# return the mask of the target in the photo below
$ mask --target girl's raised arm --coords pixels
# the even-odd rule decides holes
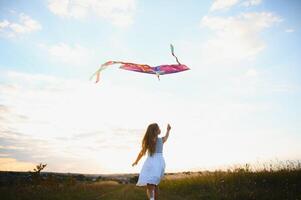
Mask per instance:
[[[167,140],[169,136],[169,134],[171,127],[169,123],[167,126],[167,130],[166,135],[161,139],[163,139],[163,143],[165,143]]]

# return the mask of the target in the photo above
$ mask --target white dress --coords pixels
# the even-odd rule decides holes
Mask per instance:
[[[156,151],[151,157],[148,153],[148,156],[143,165],[141,171],[139,175],[138,181],[136,185],[139,186],[145,186],[148,184],[153,184],[158,185],[163,177],[164,176],[165,168],[165,161],[164,159],[162,149],[163,151],[163,142],[162,138],[157,138],[156,147]]]

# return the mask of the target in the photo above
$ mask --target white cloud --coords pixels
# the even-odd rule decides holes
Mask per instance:
[[[0,86],[0,97],[2,106],[1,108],[6,114],[2,116],[6,118],[2,123],[0,133],[1,141],[0,143],[7,151],[9,146],[16,146],[16,143],[8,144],[3,144],[3,137],[7,138],[10,134],[9,131],[14,131],[22,133],[34,138],[42,139],[48,142],[49,146],[46,151],[41,151],[41,146],[36,146],[35,152],[28,152],[38,160],[35,156],[47,156],[42,159],[51,164],[48,169],[52,170],[63,171],[71,170],[74,172],[84,171],[89,172],[89,166],[94,166],[93,171],[98,172],[117,172],[122,169],[133,170],[130,166],[133,157],[140,146],[140,136],[144,130],[144,125],[157,118],[157,109],[148,108],[138,102],[144,102],[149,105],[157,95],[156,94],[148,93],[141,89],[118,86],[117,87],[109,84],[96,85],[92,82],[85,82],[73,80],[65,80],[43,75],[36,75],[14,72],[10,72],[5,75],[8,80],[13,80],[14,87],[9,87],[10,83]],[[70,162],[77,165],[67,166],[65,162],[59,163],[59,160],[64,160],[66,157]],[[59,141],[55,140],[56,137],[76,138],[73,140],[65,140]],[[26,116],[26,121],[16,120],[15,116]],[[87,134],[94,133],[90,138],[79,137],[79,135]],[[80,164],[83,160],[90,165]],[[137,149],[129,148],[135,144]],[[118,114],[112,110],[119,110]],[[124,163],[120,163],[120,159],[123,159]],[[134,106],[127,106],[137,104],[133,110]],[[104,144],[98,141],[104,140]],[[139,95],[139,100],[135,97]],[[141,118],[142,114],[145,118]],[[26,149],[30,148],[26,145]]]
[[[233,6],[237,4],[240,1],[238,0],[215,0],[211,6],[210,11],[223,10],[228,9]]]
[[[48,6],[48,7],[50,10],[50,11],[59,16],[66,17],[80,18],[84,17],[87,13],[87,9],[89,8],[89,0],[85,1],[81,1],[75,0],[76,1],[66,0],[50,0]]]
[[[246,72],[246,76],[249,77],[255,77],[259,74],[258,73],[256,69],[250,69]]]
[[[289,83],[283,82],[281,82],[276,84],[270,85],[269,89],[270,87],[271,91],[271,92],[286,93],[290,92],[294,92],[298,90],[298,87],[295,85],[293,85]]]
[[[4,20],[1,22],[0,23],[0,34],[1,32],[5,35],[9,37],[15,37],[19,35],[25,34],[40,30],[42,29],[42,27],[39,22],[33,19],[29,16],[24,14],[25,13],[20,13],[19,16],[19,21],[18,23],[7,21],[9,20]]]
[[[291,28],[287,29],[286,28],[285,32],[290,33],[296,32],[295,31],[295,30]]]
[[[5,20],[1,22],[0,23],[0,28],[4,28],[9,26],[10,23],[6,20]]]
[[[261,4],[262,0],[246,0],[248,1],[244,1],[242,4],[242,5],[247,7],[254,6]]]
[[[93,54],[93,52],[87,48],[84,47],[78,44],[72,45],[74,46],[63,43],[61,43],[47,47],[48,51],[48,52],[55,60],[66,63],[74,64],[76,65],[85,63],[89,62],[89,60]]]
[[[234,6],[238,4],[241,0],[214,0],[214,1],[210,8],[210,11],[225,10],[227,10]],[[246,7],[255,6],[261,4],[262,0],[247,0],[242,2],[242,5]]]
[[[126,27],[132,24],[136,6],[135,0],[109,0],[111,1],[105,0],[73,0],[75,1],[67,0],[50,0],[48,6],[51,12],[57,15],[63,17],[78,18],[83,18],[92,13],[93,14],[111,22],[114,25],[121,27]]]
[[[246,59],[248,60],[252,59],[260,52],[265,48],[265,44],[259,35],[263,30],[272,26],[276,23],[282,21],[279,17],[271,13],[267,12],[262,12],[260,13],[254,12],[250,13],[243,13],[237,16],[224,18],[225,17],[204,16],[201,21],[201,27],[205,27],[211,29],[213,32],[213,36],[204,44],[203,48],[202,53],[206,59],[210,62],[219,63],[229,63],[238,62]]]
[[[162,135],[165,131],[166,121],[170,122],[173,128],[172,137],[165,148],[168,165],[168,171],[178,169],[186,170],[192,167],[212,165],[236,162],[246,159],[252,159],[259,155],[265,158],[281,153],[285,156],[299,152],[298,140],[289,138],[286,133],[279,136],[277,142],[270,140],[268,144],[270,148],[265,148],[266,141],[262,141],[253,152],[249,148],[258,143],[258,137],[269,138],[281,125],[270,127],[258,127],[256,121],[257,117],[273,111],[272,104],[239,102],[232,99],[208,98],[203,90],[200,98],[190,98],[185,95],[170,93],[175,84],[166,84],[168,79],[161,81],[159,86],[155,76],[152,89],[145,87],[146,77],[141,78],[144,84],[121,85],[111,83],[108,79],[99,84],[74,80],[66,80],[50,76],[12,72],[4,74],[6,82],[0,85],[1,112],[6,114],[2,116],[7,120],[1,120],[0,131],[0,148],[5,149],[11,158],[22,157],[25,150],[27,162],[44,162],[48,164],[47,169],[51,171],[88,172],[98,173],[137,172],[138,168],[131,168],[131,163],[139,151],[142,134],[148,123],[156,121],[161,125]],[[237,80],[237,85],[244,86],[236,89],[246,89],[244,84],[257,78],[260,73],[255,69],[251,68],[243,73],[243,78]],[[199,159],[191,160],[186,163],[178,162],[193,151]],[[282,137],[285,137],[290,147],[289,153],[279,146]],[[178,150],[177,145],[190,144],[183,149]],[[11,150],[17,146],[25,149],[17,152]],[[26,120],[21,120],[16,116],[25,116]],[[224,152],[222,160],[216,159],[221,156],[220,152]],[[5,138],[11,142],[3,143]],[[212,144],[216,145],[215,149],[211,149]],[[20,136],[16,133],[27,135]],[[243,150],[237,153],[237,149]],[[199,156],[200,152],[206,152]],[[39,145],[36,139],[40,140]],[[11,83],[15,87],[10,87]],[[174,155],[179,155],[175,159]],[[206,85],[210,86],[210,82]]]

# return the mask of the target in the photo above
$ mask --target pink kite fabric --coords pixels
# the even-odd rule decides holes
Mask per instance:
[[[183,71],[189,70],[189,68],[185,65],[180,63],[174,53],[174,48],[172,44],[171,47],[171,52],[174,57],[175,57],[178,64],[169,64],[152,67],[146,64],[139,64],[127,62],[115,61],[109,61],[101,65],[101,67],[92,75],[91,80],[96,74],[96,83],[98,83],[100,79],[100,72],[106,68],[111,65],[118,64],[120,64],[120,68],[126,70],[137,72],[152,74],[153,74],[157,75],[158,79],[160,75],[182,72]]]

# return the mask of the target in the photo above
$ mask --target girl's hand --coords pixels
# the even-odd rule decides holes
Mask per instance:
[[[167,126],[167,131],[170,131],[171,129],[171,127],[169,123]]]
[[[132,168],[133,167],[139,163],[135,162],[132,164]]]

